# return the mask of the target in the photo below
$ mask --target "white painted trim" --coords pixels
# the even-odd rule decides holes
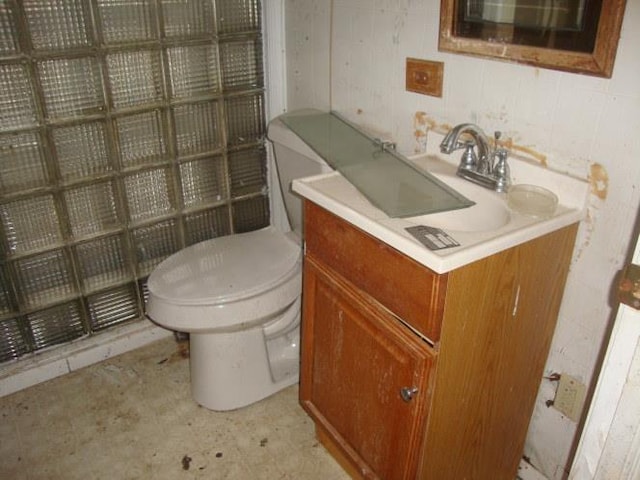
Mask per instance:
[[[268,0],[263,3],[263,9],[264,57],[264,63],[266,94],[266,115],[268,121],[278,116],[286,111],[287,102],[286,59],[285,9],[284,0]]]
[[[147,319],[142,319],[137,322],[121,326],[87,338],[83,338],[63,346],[54,347],[50,349],[2,366],[0,370],[0,397],[11,394],[37,384],[119,355],[172,335],[171,331],[158,327]]]
[[[589,411],[569,476],[569,480],[589,480],[602,478],[600,467],[609,468],[610,461],[620,470],[621,476],[615,477],[624,480],[640,479],[640,439],[638,435],[640,420],[640,412],[636,410],[625,413],[630,415],[623,420],[635,429],[634,436],[631,441],[623,445],[610,435],[615,428],[614,422],[625,415],[624,411],[618,412],[629,378],[639,375],[637,364],[633,370],[634,356],[640,355],[640,312],[620,303],[616,320],[614,325]],[[640,243],[637,238],[632,262],[640,265]],[[616,452],[616,458],[605,449],[614,445]],[[621,464],[617,454],[625,455]]]
[[[266,116],[268,121],[285,112],[287,106],[286,59],[285,9],[284,0],[268,0],[263,2],[264,62],[266,94]],[[269,198],[271,217],[271,224],[281,231],[289,231],[289,225],[281,194],[273,152],[271,146],[267,141],[267,163]]]

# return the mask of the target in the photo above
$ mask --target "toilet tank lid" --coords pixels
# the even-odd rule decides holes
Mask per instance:
[[[256,231],[215,238],[188,247],[168,257],[149,276],[147,284],[149,294],[178,305],[214,305],[218,303],[227,303],[256,295],[272,289],[294,273],[298,268],[302,255],[301,246],[271,226]]]

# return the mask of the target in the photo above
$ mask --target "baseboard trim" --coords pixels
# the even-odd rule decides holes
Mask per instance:
[[[0,367],[0,398],[32,386],[146,345],[153,342],[172,335],[171,331],[161,328],[144,318],[136,322],[118,327],[90,337],[80,339],[63,346],[54,347]]]

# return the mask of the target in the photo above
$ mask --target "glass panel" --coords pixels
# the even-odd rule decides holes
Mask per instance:
[[[253,198],[233,203],[232,208],[235,233],[241,233],[258,229],[263,228],[269,225],[269,203],[267,195]]]
[[[107,62],[112,95],[115,108],[120,108],[157,102],[162,99],[162,79],[159,52],[155,51],[136,51],[113,54],[107,56]]]
[[[133,235],[138,263],[139,275],[144,276],[150,274],[154,267],[170,255],[176,252],[179,248],[176,234],[175,221],[167,221],[147,227],[140,228],[134,231]]]
[[[0,136],[0,193],[11,192],[47,185],[48,177],[42,154],[42,147],[40,143],[40,136],[35,132],[27,132]]]
[[[192,0],[188,1],[180,0],[162,0],[161,4],[163,9],[165,35],[170,37],[173,36],[199,36],[214,33],[214,17],[213,6],[211,0]]]
[[[218,74],[217,51],[214,45],[202,45],[198,46],[192,46],[176,47],[167,49],[171,82],[172,94],[174,98],[191,97],[202,95],[209,95],[220,90]]]
[[[252,31],[259,31],[260,27],[260,3],[256,0],[216,0],[216,6],[218,21],[218,29],[220,33],[234,33]]]
[[[17,53],[19,47],[15,25],[14,14],[14,6],[5,1],[0,4],[0,54],[8,54]]]
[[[231,91],[246,88],[261,88],[264,84],[261,46],[260,42],[253,40],[246,40],[220,44],[220,50],[223,85],[223,89]]]
[[[81,307],[79,306],[78,302],[74,301],[31,314],[27,316],[27,321],[30,326],[34,340],[36,349],[40,349],[72,340],[81,336],[85,333],[82,323]]]
[[[130,116],[120,117],[116,120],[121,159],[123,167],[128,168],[140,166],[162,160],[166,154],[165,135],[162,125],[161,111],[152,111]]]
[[[266,191],[266,162],[265,164],[266,152],[262,147],[257,149],[243,150],[228,154],[231,183],[231,191],[232,197],[264,191]]]
[[[50,60],[39,63],[38,71],[46,104],[48,117],[55,118],[99,113],[104,110],[104,105],[99,67],[96,58],[88,58],[65,59]]]
[[[125,177],[125,187],[129,208],[130,217],[132,221],[137,221],[160,216],[169,213],[173,210],[172,197],[170,190],[170,182],[168,182],[168,172],[164,169],[157,169],[138,173]]]
[[[192,104],[179,106],[174,108],[174,117],[176,133],[177,149],[179,156],[184,156],[194,154],[211,152],[221,147],[220,134],[218,124],[218,104],[215,102]]]
[[[246,97],[234,97],[226,100],[226,110],[228,130],[228,136],[227,140],[229,145],[239,145],[259,141],[265,136],[263,93]]]
[[[80,244],[74,248],[78,259],[79,271],[84,287],[86,291],[94,291],[112,285],[122,283],[133,278],[129,270],[124,248],[124,240],[122,235],[116,235]]]
[[[204,211],[185,216],[186,234],[186,244],[189,245],[213,238],[227,235],[231,233],[230,229],[229,214],[228,208],[226,206]]]
[[[333,167],[339,171],[375,205],[391,217],[408,217],[468,207],[475,204],[427,172],[417,168],[399,155],[381,148],[380,143],[367,136],[332,113],[306,115],[291,115],[285,118],[284,122]]]
[[[105,182],[68,190],[64,194],[72,233],[76,239],[89,235],[102,233],[120,227],[120,220],[117,212],[112,182]]]
[[[18,260],[16,263],[18,280],[22,290],[22,299],[25,305],[30,308],[41,306],[58,302],[75,294],[74,282],[63,250],[54,250],[46,253]]]
[[[155,27],[155,16],[153,4],[156,3],[152,0],[98,0],[98,5],[104,41],[109,44],[140,41],[156,38]]]
[[[53,129],[53,136],[61,179],[66,181],[89,177],[110,172],[112,167],[109,161],[105,137],[105,126],[103,122],[93,122],[72,126]]]
[[[30,80],[25,66],[18,64],[0,65],[0,103],[0,110],[3,112],[0,116],[0,132],[23,127],[34,126],[37,120],[35,104],[32,94]]]
[[[16,254],[29,252],[34,250],[59,244],[62,240],[58,222],[58,218],[52,195],[45,195],[12,202],[0,205],[0,212],[8,245],[9,251]]]
[[[226,189],[226,179],[222,157],[215,157],[186,162],[180,165],[180,174],[182,185],[183,201],[184,207],[195,207],[222,201],[228,198],[228,193]]]
[[[141,313],[138,308],[137,293],[134,285],[128,285],[97,294],[88,297],[89,318],[91,325],[93,331],[98,331],[108,327],[138,318]]]
[[[90,41],[87,31],[89,13],[84,10],[83,6],[89,6],[85,0],[23,0],[24,9],[27,19],[31,36],[31,41],[35,49],[65,49],[89,45]]]

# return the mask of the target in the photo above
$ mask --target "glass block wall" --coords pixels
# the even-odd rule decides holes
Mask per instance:
[[[260,5],[258,0],[0,0],[0,242],[0,363],[142,317],[146,277],[159,262],[181,248],[209,238],[261,228],[269,224],[264,139],[265,128]]]

